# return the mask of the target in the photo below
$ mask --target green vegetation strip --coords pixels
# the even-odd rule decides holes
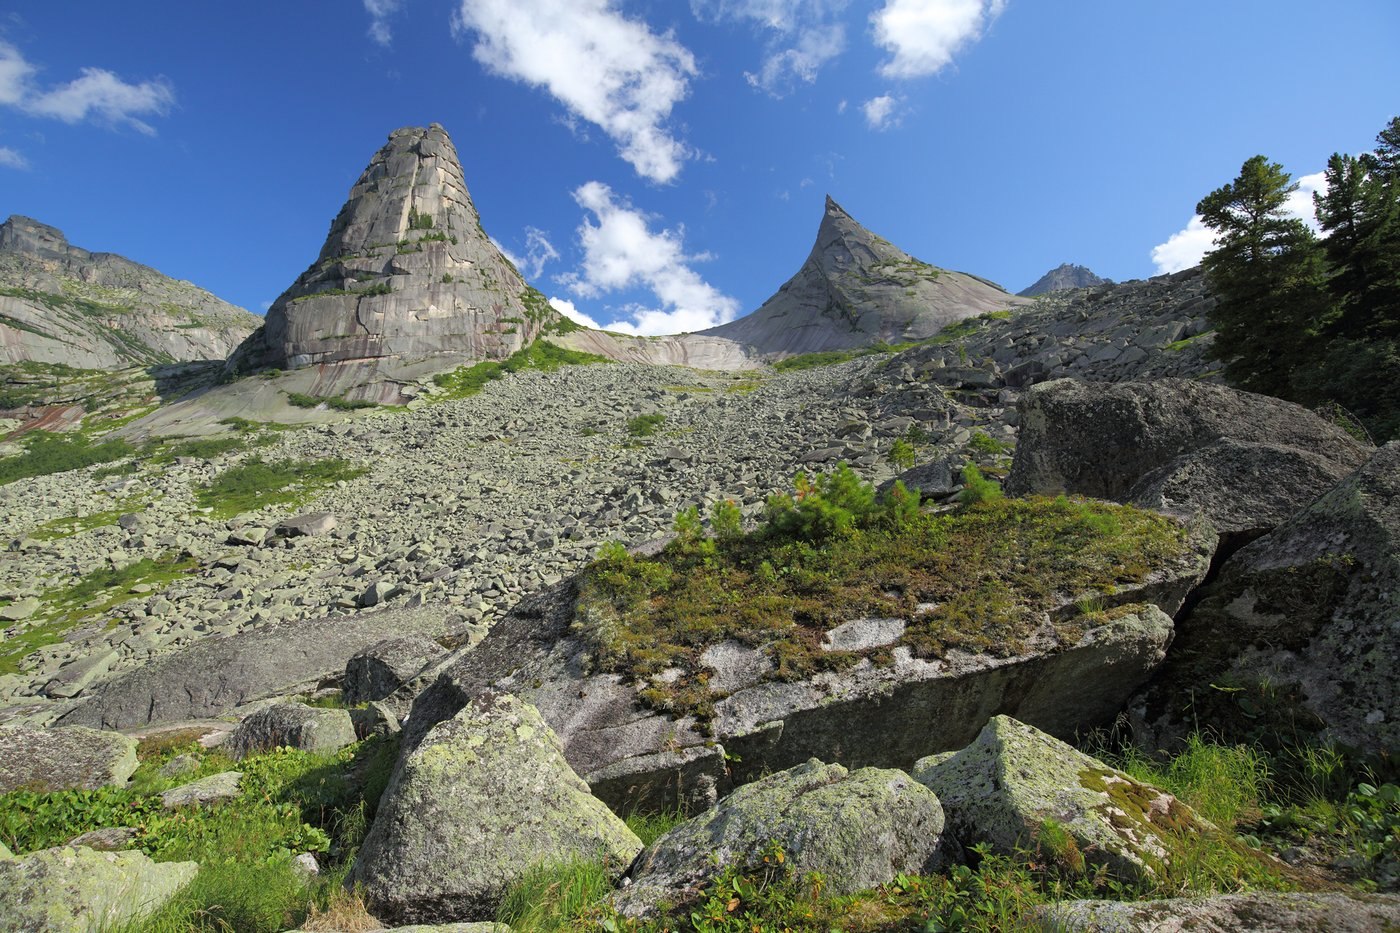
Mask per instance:
[[[323,405],[331,410],[342,411],[351,411],[378,407],[377,403],[367,400],[354,400],[341,397],[315,396],[297,392],[290,392],[287,397],[289,403],[295,407],[307,409],[313,409]]]
[[[516,352],[504,361],[484,361],[433,376],[433,381],[439,390],[434,397],[439,400],[448,400],[466,398],[479,392],[488,384],[509,374],[531,369],[547,372],[554,372],[565,366],[610,362],[605,357],[564,348],[545,340],[537,340],[528,347]]]
[[[867,346],[845,350],[816,352],[796,356],[774,362],[773,368],[781,372],[801,370],[838,364],[866,356],[898,353],[921,345],[942,345],[971,336],[981,331],[988,322],[1010,319],[1012,311],[1007,310],[989,312],[949,325],[932,337],[922,340],[888,343],[880,342]]]
[[[39,431],[33,431],[23,437],[25,453],[0,460],[0,486],[20,479],[59,473],[126,458],[135,453],[134,449],[125,440],[115,439],[94,442],[84,434],[61,434]]]
[[[338,482],[354,479],[367,472],[366,468],[354,467],[344,460],[297,461],[288,459],[266,462],[259,457],[253,457],[243,463],[225,470],[208,486],[195,493],[200,507],[211,508],[216,518],[229,518],[241,513],[275,505],[301,504],[321,490]]]
[[[919,511],[917,497],[900,488],[882,500],[846,466],[813,480],[799,474],[795,495],[772,498],[763,527],[741,534],[733,504],[720,505],[711,518],[717,537],[707,537],[694,510],[677,517],[678,538],[656,557],[635,557],[615,543],[604,547],[583,578],[575,625],[590,642],[595,666],[643,683],[642,698],[658,709],[706,717],[712,698],[699,657],[706,647],[731,639],[761,649],[773,664],[771,679],[793,680],[856,662],[861,654],[821,650],[828,630],[855,617],[898,617],[909,621],[901,642],[921,658],[942,658],[953,648],[1005,657],[1020,653],[1049,610],[1085,594],[1106,593],[1141,580],[1184,551],[1186,530],[1173,520],[1129,507],[1065,498],[1001,499],[995,484],[970,471],[968,500],[982,499],[955,513],[932,515]],[[1078,640],[1085,619],[1058,622],[1064,642]],[[669,684],[653,678],[672,667],[686,673]],[[880,650],[875,660],[887,660],[889,648]]]

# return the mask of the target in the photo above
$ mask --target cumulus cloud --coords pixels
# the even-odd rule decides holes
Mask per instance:
[[[868,125],[872,129],[879,131],[898,125],[900,121],[898,110],[901,100],[891,95],[886,94],[866,101],[861,107]]]
[[[1007,0],[886,0],[883,7],[870,16],[876,42],[892,56],[881,65],[880,73],[889,78],[915,78],[935,74],[951,63],[955,55],[965,47],[979,40],[1005,8]]]
[[[386,46],[390,45],[392,40],[392,32],[388,21],[402,6],[402,0],[363,0],[364,7],[371,19],[368,34],[372,40],[381,45]]]
[[[613,0],[461,0],[453,24],[459,35],[469,31],[477,36],[472,55],[490,72],[546,90],[575,117],[598,126],[616,143],[620,155],[643,177],[662,184],[676,179],[690,148],[674,137],[666,124],[675,105],[688,96],[690,79],[699,73],[692,53],[669,33],[655,34],[645,23],[627,18],[614,8]]]
[[[588,315],[578,309],[572,301],[557,297],[550,297],[547,302],[558,312],[573,321],[583,326],[595,329],[602,329],[598,322]]]
[[[535,227],[525,227],[525,251],[522,256],[508,250],[500,243],[492,241],[502,253],[527,280],[539,278],[548,264],[559,259],[559,254],[549,240],[545,232]]]
[[[849,0],[692,0],[692,10],[696,17],[749,23],[766,36],[763,64],[755,71],[745,71],[745,77],[751,85],[777,97],[790,93],[798,83],[813,83],[823,67],[842,53],[846,46],[846,30],[839,18]]]
[[[1216,236],[1199,215],[1194,215],[1185,227],[1170,236],[1166,241],[1152,248],[1151,257],[1158,275],[1179,272],[1199,264],[1207,252],[1216,246]],[[1302,220],[1316,231],[1320,230],[1314,216],[1313,194],[1326,192],[1325,173],[1315,173],[1295,179],[1300,187],[1289,195],[1285,208],[1288,215]]]
[[[31,115],[56,119],[72,124],[91,119],[114,126],[129,126],[147,135],[155,135],[155,129],[140,117],[166,115],[174,105],[174,92],[169,82],[160,78],[133,84],[125,81],[109,70],[83,67],[80,77],[67,83],[44,90],[35,87],[31,79],[37,71],[14,46],[0,42],[0,105],[8,105]]]
[[[690,265],[710,258],[705,255],[689,255],[684,251],[683,229],[652,231],[648,216],[616,197],[608,185],[594,181],[583,185],[574,192],[575,201],[596,219],[596,224],[586,215],[577,232],[584,255],[581,269],[560,279],[578,297],[595,297],[629,288],[645,287],[657,298],[660,308],[630,305],[623,312],[632,319],[610,322],[609,329],[635,334],[656,335],[700,330],[732,320],[740,310],[738,301],[720,292],[701,278]]]
[[[26,158],[19,152],[9,147],[0,147],[0,166],[16,169],[24,170],[29,168],[29,164]]]

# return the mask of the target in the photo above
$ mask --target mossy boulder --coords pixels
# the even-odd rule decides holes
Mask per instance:
[[[396,923],[490,920],[508,885],[537,862],[601,856],[615,877],[621,875],[642,847],[641,842],[604,804],[592,796],[587,785],[566,763],[560,741],[534,708],[507,694],[483,694],[453,717],[434,726],[417,746],[401,758],[380,803],[379,811],[346,883],[361,885],[372,912]]]
[[[160,794],[163,808],[172,809],[188,806],[205,806],[218,802],[235,798],[239,795],[239,790],[243,774],[237,771],[226,771],[207,776],[189,783],[172,788]]]
[[[1218,831],[1175,797],[1118,771],[1036,729],[1003,715],[990,720],[974,742],[960,751],[925,758],[916,764],[912,776],[938,796],[944,807],[950,830],[964,846],[988,842],[996,852],[1011,855],[1019,849],[1048,848],[1047,856],[1071,865],[1082,861],[1107,867],[1123,880],[1157,879],[1177,854],[1183,834]]]
[[[739,864],[761,868],[766,857],[774,869],[778,849],[795,873],[822,872],[829,894],[846,894],[886,883],[900,873],[924,873],[941,869],[948,860],[949,842],[943,837],[944,813],[936,796],[900,770],[868,768],[852,771],[814,759],[738,789],[705,814],[674,828],[642,853],[631,871],[632,883],[620,892],[615,903],[624,913],[636,916],[653,912],[663,902],[679,903],[694,895],[724,866]]]
[[[1178,898],[1140,902],[1104,901],[1069,901],[1045,907],[1040,915],[1046,928],[1060,933],[1137,933],[1141,931],[1197,931],[1201,933],[1229,933],[1248,930],[1257,933],[1368,933],[1400,929],[1400,896],[1328,893],[1247,893],[1198,898]]]
[[[33,790],[52,791],[75,789],[93,790],[104,786],[124,784],[138,766],[136,740],[120,734],[79,727],[37,729],[22,727],[0,728],[0,794],[22,788]]]
[[[0,859],[0,929],[45,931],[49,933],[87,933],[135,922],[159,909],[196,876],[198,865],[193,862],[156,863],[138,851],[104,852],[82,847],[60,847],[40,851],[18,859]]]
[[[356,738],[353,722],[348,710],[311,707],[301,703],[279,703],[261,709],[242,721],[225,746],[225,751],[235,760],[280,747],[288,747],[315,753],[331,753],[354,743]]]

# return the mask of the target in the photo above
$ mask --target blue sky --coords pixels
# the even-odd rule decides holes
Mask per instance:
[[[314,3],[70,2],[12,0],[0,16],[0,214],[22,213],[61,227],[78,246],[121,253],[259,312],[312,261],[352,182],[394,127],[442,122],[454,139],[485,227],[543,292],[603,324],[658,333],[695,329],[752,311],[796,270],[809,251],[827,192],[870,228],[924,261],[986,276],[1016,291],[1065,260],[1122,281],[1190,263],[1208,238],[1188,228],[1195,202],[1261,151],[1300,177],[1319,172],[1331,151],[1362,152],[1400,105],[1400,4],[1387,0],[1334,3],[1244,0],[1161,3],[1090,0],[350,0]]]

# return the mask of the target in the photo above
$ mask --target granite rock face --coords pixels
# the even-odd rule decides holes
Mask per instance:
[[[105,852],[83,847],[57,847],[14,859],[0,859],[0,928],[18,931],[45,931],[49,933],[77,933],[125,927],[155,912],[195,877],[199,866],[193,862],[156,863],[139,851]]]
[[[69,244],[61,230],[17,214],[0,226],[0,365],[29,361],[88,369],[107,369],[191,360],[225,359],[262,322],[258,316],[226,302],[188,282],[174,280],[150,268],[110,253],[94,253]]]
[[[342,685],[347,705],[353,706],[363,702],[382,700],[390,696],[410,681],[426,667],[446,656],[448,652],[433,640],[419,636],[395,636],[376,643],[353,656],[347,663]]]
[[[402,756],[380,802],[379,810],[346,882],[361,885],[373,913],[398,924],[490,919],[510,883],[539,861],[602,857],[615,877],[624,871],[642,847],[636,836],[600,801],[566,763],[559,740],[535,709],[510,695],[482,695],[454,717],[435,726],[418,746]]]
[[[94,790],[104,786],[124,784],[137,767],[136,740],[120,734],[79,727],[40,730],[22,727],[0,728],[0,794],[21,788],[52,791],[74,789]]]
[[[696,894],[722,867],[759,865],[771,844],[779,844],[797,877],[821,871],[831,894],[847,894],[889,882],[899,873],[920,874],[941,870],[948,860],[943,838],[944,814],[937,797],[900,770],[869,768],[854,771],[813,760],[741,787],[709,811],[671,830],[644,851],[630,871],[631,885],[623,889],[616,902],[622,913],[639,917],[655,910],[662,901],[679,903]]]
[[[407,127],[394,131],[352,188],[315,262],[269,308],[265,326],[242,347],[230,364],[242,372],[266,368],[351,367],[359,380],[377,380],[381,387],[348,394],[398,401],[392,383],[384,384],[396,365],[441,357],[445,368],[458,362],[505,358],[531,342],[559,318],[540,294],[531,289],[485,234],[466,186],[457,152],[443,127],[435,123],[427,128]]]
[[[801,269],[757,310],[744,318],[698,333],[733,341],[764,357],[779,357],[919,339],[932,336],[948,325],[982,313],[1011,309],[1025,302],[994,284],[971,275],[940,269],[917,260],[865,228],[828,196],[815,245]]]
[[[1070,290],[1094,286],[1112,284],[1111,280],[1098,276],[1085,266],[1074,264],[1064,263],[1046,273],[1032,285],[1016,294],[1023,297],[1033,297],[1052,292]]]
[[[357,741],[350,713],[344,709],[315,708],[299,703],[278,703],[266,707],[252,714],[239,725],[226,745],[229,755],[235,760],[280,747],[288,747],[319,754],[331,753]]]
[[[1400,929],[1400,896],[1370,894],[1257,892],[1197,898],[1173,898],[1143,902],[1107,901],[1068,901],[1048,906],[1040,913],[1045,929],[1063,933],[1240,933],[1367,933]]]

